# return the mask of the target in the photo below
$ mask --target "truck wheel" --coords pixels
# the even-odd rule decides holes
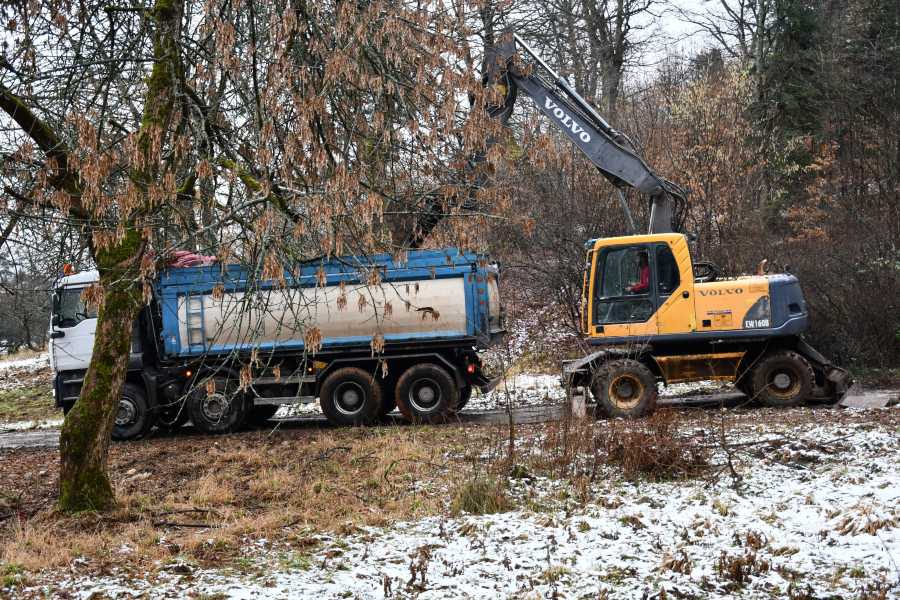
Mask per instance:
[[[252,425],[263,426],[275,415],[280,407],[279,405],[253,405],[248,411],[246,422]]]
[[[764,357],[754,369],[752,375],[752,386],[761,402],[771,407],[788,407],[800,405],[810,397],[814,379],[814,373],[808,362],[796,352],[790,351],[779,351]]]
[[[630,359],[612,360],[601,366],[594,374],[590,389],[597,403],[597,416],[637,418],[650,414],[655,410],[658,393],[656,378],[647,366],[636,360]]]
[[[113,440],[119,441],[137,439],[144,436],[151,429],[154,420],[145,395],[142,389],[137,385],[126,383],[123,389],[123,393],[119,403],[111,436]]]
[[[399,410],[406,418],[415,423],[442,423],[456,408],[459,393],[453,377],[443,368],[431,363],[424,363],[408,368],[398,380],[395,397]]]
[[[181,428],[187,421],[189,417],[186,402],[183,400],[179,400],[172,403],[159,407],[159,411],[157,415],[156,426],[167,431],[175,431]]]
[[[473,389],[471,385],[466,385],[460,389],[459,393],[459,397],[455,409],[457,412],[462,410],[464,408],[471,398],[472,393]]]
[[[237,388],[235,383],[222,377],[215,377],[202,380],[194,388],[190,390],[187,402],[188,413],[194,426],[204,433],[215,434],[231,432],[241,428],[247,413],[245,397]],[[213,382],[212,389],[208,389],[209,381]]]
[[[362,369],[353,367],[345,367],[335,371],[326,378],[320,389],[320,403],[323,412],[331,423],[339,425],[369,425],[375,422],[382,407],[382,399],[381,386],[371,374]]]

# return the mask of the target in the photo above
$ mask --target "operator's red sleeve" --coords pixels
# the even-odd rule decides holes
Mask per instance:
[[[649,265],[648,265],[641,268],[640,277],[640,282],[632,286],[632,293],[644,292],[648,290],[649,286],[650,272]]]

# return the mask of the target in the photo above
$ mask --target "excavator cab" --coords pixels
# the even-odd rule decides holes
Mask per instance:
[[[592,240],[587,243],[588,257],[583,297],[585,310],[583,322],[584,333],[589,339],[630,341],[635,337],[640,338],[673,333],[687,333],[695,330],[694,289],[693,271],[690,254],[685,236],[680,234],[649,234]]]

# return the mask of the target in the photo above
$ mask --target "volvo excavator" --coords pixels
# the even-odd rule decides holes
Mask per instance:
[[[839,402],[852,381],[848,372],[836,366],[802,339],[809,326],[809,316],[798,278],[787,273],[723,278],[713,263],[693,261],[687,235],[676,231],[676,215],[686,209],[687,193],[681,187],[657,175],[639,155],[629,138],[612,128],[602,116],[517,35],[508,33],[501,44],[488,48],[485,58],[485,84],[498,91],[502,101],[488,110],[505,125],[513,111],[518,93],[523,93],[569,139],[618,190],[628,221],[634,225],[623,192],[631,187],[650,198],[649,232],[587,241],[582,298],[581,332],[594,351],[579,359],[563,362],[563,381],[570,393],[582,397],[588,389],[595,400],[597,415],[635,417],[651,413],[656,405],[658,385],[707,380],[734,382],[741,391],[769,406],[794,406],[816,399]]]

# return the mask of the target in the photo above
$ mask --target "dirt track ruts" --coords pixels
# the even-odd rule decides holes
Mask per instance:
[[[455,422],[477,424],[506,424],[511,416],[515,424],[531,424],[561,419],[566,413],[566,406],[561,405],[539,405],[514,408],[510,411],[503,409],[461,412]],[[19,448],[54,447],[58,445],[59,429],[47,429],[3,432],[0,425],[0,450]],[[708,395],[699,395],[676,398],[660,398],[658,406],[678,406],[691,407],[714,406],[735,406],[746,401],[746,397],[738,391]],[[322,414],[312,414],[308,416],[294,417],[277,421],[279,428],[312,427],[331,427]],[[869,403],[875,404],[887,394],[896,399],[898,392],[894,390],[870,390],[858,397],[859,405],[864,407]],[[389,421],[390,425],[404,422],[398,417]]]

